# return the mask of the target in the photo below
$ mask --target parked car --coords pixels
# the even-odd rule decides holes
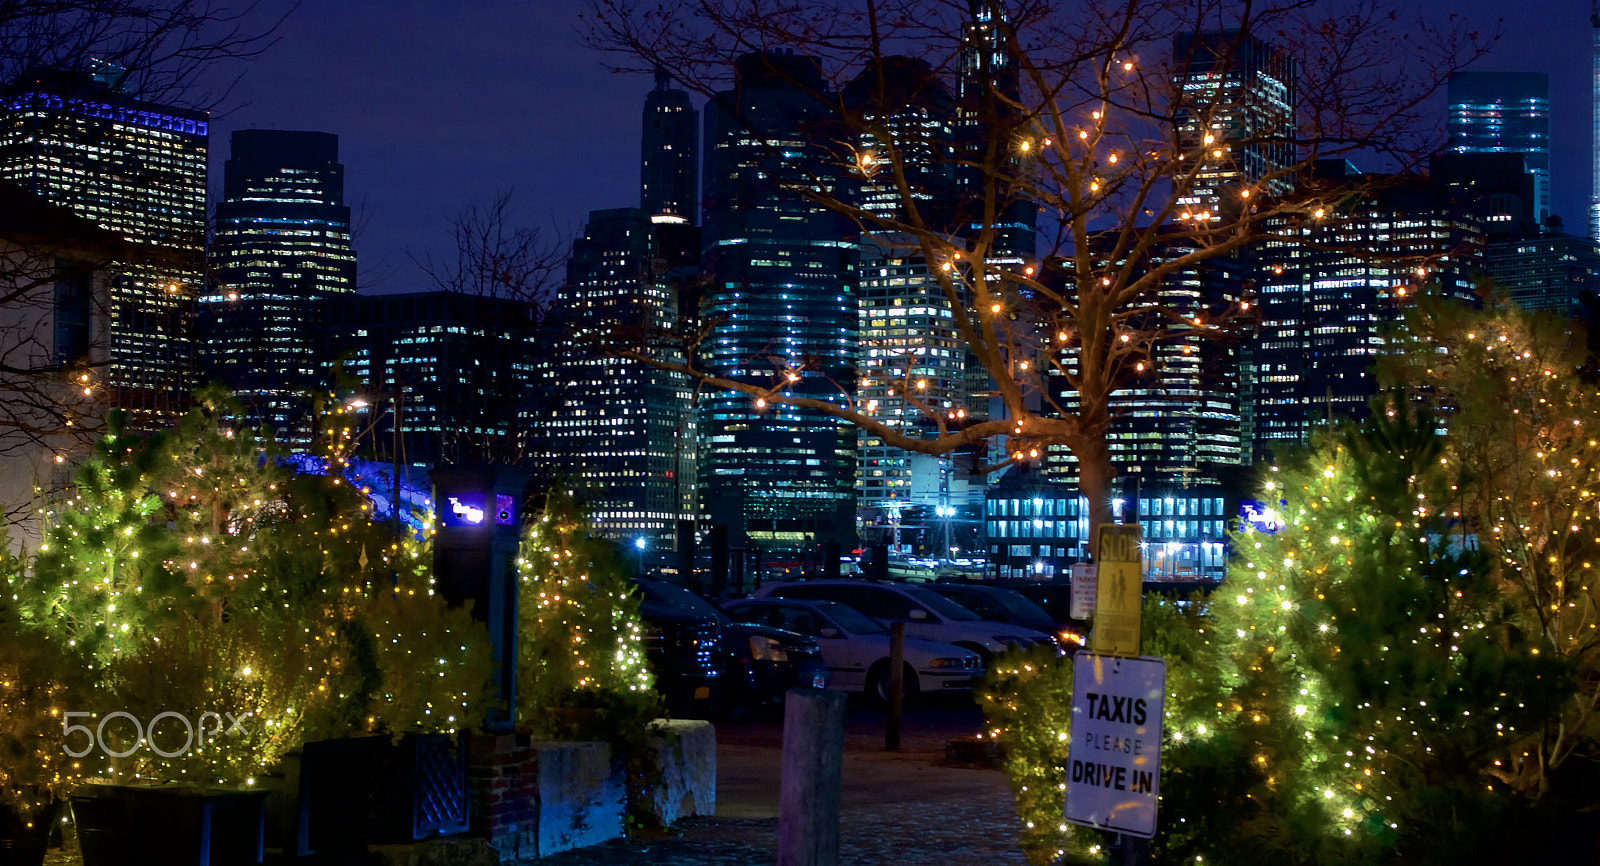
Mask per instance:
[[[646,659],[656,679],[656,686],[672,709],[679,712],[706,713],[723,699],[722,675],[724,666],[720,647],[723,637],[722,626],[719,619],[693,607],[675,603],[670,595],[657,589],[658,580],[636,580],[640,590]]]
[[[830,674],[830,688],[861,693],[880,701],[887,701],[890,657],[890,631],[877,621],[848,606],[833,601],[805,601],[780,598],[738,600],[725,605],[730,617],[736,621],[762,624],[816,637]],[[906,637],[903,645],[904,693],[907,699],[918,694],[968,690],[985,673],[980,654],[951,644]]]
[[[997,586],[969,583],[932,583],[928,588],[965,607],[984,619],[993,622],[1006,622],[1055,635],[1059,644],[1068,651],[1076,651],[1087,640],[1084,630],[1060,623],[1046,610],[1015,590]]]
[[[1071,630],[1081,635],[1087,635],[1088,627],[1086,621],[1071,619],[1071,583],[1067,581],[1037,581],[1021,579],[1000,579],[993,578],[983,581],[982,585],[1003,588],[1016,592],[1043,609],[1051,618],[1059,630]]]
[[[835,601],[849,606],[883,623],[898,621],[906,622],[906,636],[956,645],[978,653],[987,668],[994,655],[1009,649],[1038,644],[1055,644],[1055,639],[1046,633],[1005,623],[988,622],[969,610],[922,585],[899,584],[856,580],[817,580],[767,584],[757,592],[758,597]]]
[[[780,704],[787,690],[799,686],[822,688],[828,684],[828,670],[815,637],[766,626],[733,622],[725,613],[686,588],[654,579],[635,579],[642,596],[641,613],[646,622],[711,625],[718,637],[711,645],[712,670],[703,699],[697,688],[694,699],[709,713],[721,715],[743,705],[755,709]],[[681,702],[682,686],[665,690],[670,700],[675,693]],[[702,643],[696,646],[697,660],[708,651]]]

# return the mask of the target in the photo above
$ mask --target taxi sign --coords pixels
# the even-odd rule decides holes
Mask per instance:
[[[1155,835],[1166,672],[1164,659],[1153,657],[1127,658],[1086,653],[1075,656],[1071,729],[1065,797],[1065,820],[1074,824],[1146,838]]]

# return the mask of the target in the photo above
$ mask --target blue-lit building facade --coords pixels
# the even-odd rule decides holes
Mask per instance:
[[[344,198],[344,170],[339,161],[337,135],[320,132],[249,129],[232,133],[230,156],[224,167],[223,197],[216,210],[217,229],[210,256],[214,283],[200,301],[200,368],[204,377],[227,384],[244,406],[250,423],[270,425],[285,439],[302,445],[310,440],[308,392],[326,384],[317,354],[316,327],[322,302],[355,291],[356,259],[351,247],[350,209]]]
[[[1527,172],[1533,175],[1532,217],[1535,225],[1543,225],[1550,215],[1550,129],[1549,76],[1543,73],[1475,72],[1453,73],[1447,85],[1448,111],[1447,116],[1448,152],[1462,154],[1480,154],[1493,153],[1522,155]]]
[[[144,101],[120,89],[117,71],[107,66],[97,75],[73,72],[40,73],[0,105],[0,176],[123,239],[126,258],[111,265],[108,319],[109,363],[93,372],[90,387],[109,404],[124,409],[134,430],[162,428],[182,410],[195,383],[194,305],[202,286],[207,215],[206,191],[209,120],[206,113]]]
[[[705,262],[707,281],[700,312],[706,321],[718,323],[701,348],[701,367],[716,375],[766,387],[781,383],[783,393],[845,405],[856,386],[859,345],[857,248],[849,226],[828,209],[807,201],[798,188],[815,184],[834,187],[842,182],[837,155],[829,150],[840,141],[832,107],[836,98],[814,59],[790,53],[754,53],[737,60],[734,88],[716,95],[706,109]],[[731,545],[750,544],[765,550],[799,552],[835,542],[848,551],[855,539],[856,430],[821,412],[762,402],[747,394],[709,390],[700,396],[698,424],[702,440],[700,474],[710,521],[727,526]]]

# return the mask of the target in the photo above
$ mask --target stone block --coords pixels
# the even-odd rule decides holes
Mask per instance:
[[[656,720],[650,728],[651,741],[655,745],[662,778],[654,793],[654,805],[662,823],[669,825],[684,817],[714,814],[716,805],[716,734],[713,724],[702,720]]]
[[[596,844],[622,836],[624,827],[625,791],[622,776],[613,768],[609,744],[593,742],[534,742],[529,745],[536,754],[538,856],[548,856],[555,853]]]

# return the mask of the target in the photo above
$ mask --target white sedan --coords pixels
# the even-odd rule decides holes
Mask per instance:
[[[724,607],[734,620],[771,626],[816,637],[824,662],[830,670],[829,688],[865,693],[875,700],[887,700],[890,645],[889,629],[845,604],[828,601],[769,598],[732,601]],[[984,673],[981,657],[973,651],[949,644],[907,637],[903,649],[905,695],[970,689]]]

